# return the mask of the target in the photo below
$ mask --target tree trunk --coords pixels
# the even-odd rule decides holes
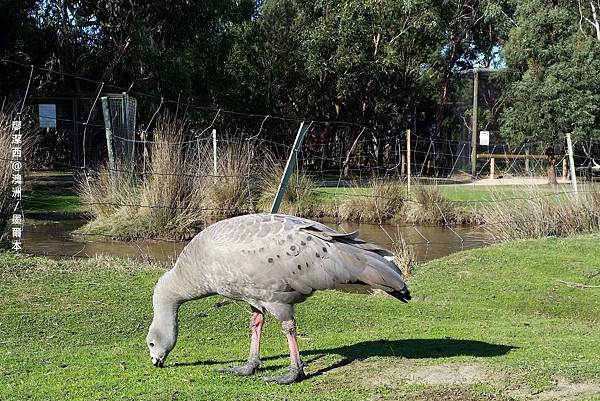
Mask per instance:
[[[547,171],[548,183],[551,185],[557,185],[557,179],[555,166],[556,160],[556,158],[554,154],[548,154],[547,157],[548,166],[547,167]]]

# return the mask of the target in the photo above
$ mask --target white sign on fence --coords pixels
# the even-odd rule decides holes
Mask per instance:
[[[489,146],[490,131],[480,131],[480,145],[485,146]]]
[[[39,122],[40,128],[57,128],[56,104],[38,104],[39,112]]]

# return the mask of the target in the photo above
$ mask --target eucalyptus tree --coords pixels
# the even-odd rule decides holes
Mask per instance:
[[[230,43],[228,36],[230,28],[241,21],[251,19],[256,6],[253,0],[209,0],[200,2],[180,0],[152,1],[132,0],[101,0],[97,1],[77,0],[28,0],[23,3],[5,0],[21,12],[16,14],[39,36],[28,35],[21,40],[28,45],[19,55],[16,49],[18,43],[0,43],[5,48],[3,53],[11,53],[22,61],[37,61],[36,65],[40,65],[75,75],[127,87],[133,85],[134,90],[172,98],[195,98],[199,101],[210,103],[222,82],[222,65]],[[46,81],[48,88],[89,92],[96,89],[95,85],[88,85],[81,81],[58,76],[49,76]],[[43,57],[36,57],[37,44],[43,44]]]
[[[503,40],[510,24],[510,5],[505,1],[450,0],[442,2],[430,0],[397,1],[393,0],[322,0],[318,1],[294,0],[267,0],[261,3],[255,18],[237,27],[234,34],[236,38],[228,60],[228,67],[230,87],[225,100],[245,99],[237,107],[258,112],[344,120],[376,128],[387,136],[415,123],[415,116],[429,132],[425,135],[443,135],[448,137],[455,132],[450,127],[445,111],[457,86],[456,75],[458,71],[470,68],[477,63],[490,62],[494,48]],[[347,138],[350,143],[356,139],[361,130],[353,130]]]
[[[502,131],[505,136],[516,142],[544,142],[548,158],[548,174],[551,184],[556,182],[554,165],[555,159],[555,148],[565,144],[565,133],[570,133],[576,139],[600,138],[600,111],[598,107],[600,100],[600,44],[595,27],[592,7],[585,9],[582,1],[568,1],[520,0],[517,5],[516,25],[511,31],[504,52],[513,81],[505,91],[505,108],[503,114]]]

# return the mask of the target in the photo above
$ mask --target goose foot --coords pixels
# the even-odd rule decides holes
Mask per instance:
[[[261,361],[255,361],[251,362],[249,361],[246,365],[229,367],[216,369],[217,373],[226,373],[238,376],[249,376],[257,372]]]
[[[280,384],[289,384],[300,381],[305,377],[305,375],[302,367],[298,367],[292,366],[287,373],[278,376],[268,377],[263,377],[264,382],[274,382]]]

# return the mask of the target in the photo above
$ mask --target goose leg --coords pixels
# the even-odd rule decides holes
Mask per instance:
[[[253,308],[253,312],[250,323],[251,337],[251,342],[248,360],[246,365],[229,367],[225,368],[217,369],[218,372],[223,373],[228,373],[240,376],[248,376],[254,374],[257,370],[260,364],[259,352],[260,350],[260,340],[264,318],[263,313]]]
[[[296,327],[294,319],[282,322],[283,331],[287,338],[289,347],[291,364],[288,372],[282,375],[262,378],[268,382],[275,382],[279,384],[289,384],[301,380],[305,377],[303,369],[303,365],[301,361],[296,336]]]

